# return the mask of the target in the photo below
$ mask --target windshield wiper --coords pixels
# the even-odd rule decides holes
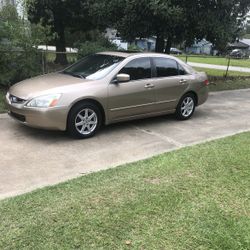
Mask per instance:
[[[85,77],[83,75],[76,73],[64,71],[62,71],[62,73],[70,75],[76,77],[83,79],[85,79]]]

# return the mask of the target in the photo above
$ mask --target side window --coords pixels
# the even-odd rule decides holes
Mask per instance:
[[[178,63],[179,75],[186,75],[187,74],[184,68]]]
[[[179,72],[177,62],[175,60],[164,58],[154,58],[154,62],[156,67],[156,71],[157,77],[166,77],[179,75]]]
[[[151,78],[151,66],[150,59],[148,58],[137,58],[139,59],[134,59],[121,69],[119,73],[122,73],[129,74],[131,80],[136,80],[148,78]]]

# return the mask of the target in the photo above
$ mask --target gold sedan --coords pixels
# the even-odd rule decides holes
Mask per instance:
[[[79,138],[87,138],[93,136],[103,124],[109,124],[122,121],[175,113],[178,119],[185,120],[192,116],[196,106],[204,103],[208,96],[208,80],[205,73],[197,72],[180,60],[174,57],[163,54],[153,53],[102,52],[88,56],[60,72],[40,76],[22,81],[12,86],[6,96],[6,101],[10,116],[22,123],[33,127],[58,130],[66,130],[73,136]]]

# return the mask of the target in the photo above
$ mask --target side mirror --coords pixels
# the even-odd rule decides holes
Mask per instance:
[[[116,77],[116,81],[117,83],[122,82],[126,82],[130,81],[130,75],[126,74],[118,74]]]

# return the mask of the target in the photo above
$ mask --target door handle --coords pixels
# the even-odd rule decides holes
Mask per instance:
[[[149,89],[151,88],[154,88],[155,86],[155,85],[151,83],[148,83],[143,87]]]
[[[188,80],[182,79],[178,82],[180,82],[180,84],[185,84],[187,81]]]

